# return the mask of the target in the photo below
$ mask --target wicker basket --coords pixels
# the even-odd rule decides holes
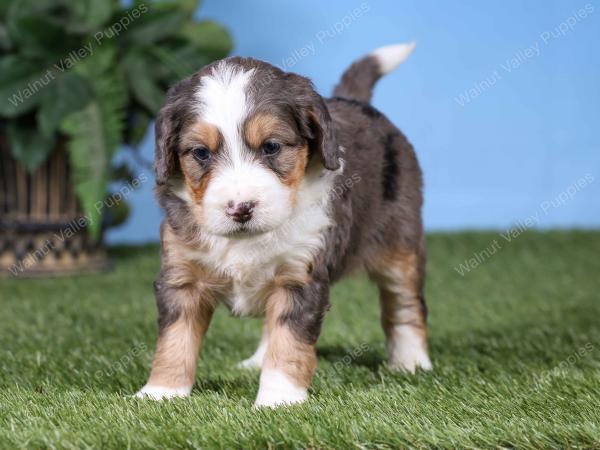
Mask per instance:
[[[16,277],[50,276],[94,272],[107,268],[108,261],[100,239],[95,241],[90,238],[86,228],[87,224],[70,182],[69,167],[64,142],[59,143],[46,162],[30,174],[11,156],[5,137],[0,130],[0,274]]]

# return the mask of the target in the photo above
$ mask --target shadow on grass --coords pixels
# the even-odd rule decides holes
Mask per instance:
[[[341,345],[335,345],[317,346],[317,357],[331,363],[335,366],[351,366],[364,367],[374,372],[376,372],[385,361],[383,354],[378,349],[382,343],[378,342],[376,343],[364,343],[361,347],[351,348],[345,347]]]

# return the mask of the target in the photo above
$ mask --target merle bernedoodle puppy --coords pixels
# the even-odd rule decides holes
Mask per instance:
[[[159,335],[150,377],[137,396],[158,399],[189,395],[194,383],[198,352],[216,306],[221,302],[237,315],[264,315],[263,335],[256,353],[240,365],[262,369],[256,406],[272,406],[305,401],[316,364],[316,344],[328,306],[330,285],[354,269],[365,269],[378,286],[390,366],[402,370],[431,369],[427,346],[424,294],[425,250],[421,216],[422,178],[414,150],[402,133],[381,113],[369,104],[374,83],[405,60],[415,46],[409,43],[383,47],[354,63],[344,74],[331,99],[321,98],[307,78],[283,71],[267,63],[249,58],[231,57],[209,65],[171,89],[156,124],[156,194],[167,215],[161,229],[161,273],[155,285],[159,316]]]

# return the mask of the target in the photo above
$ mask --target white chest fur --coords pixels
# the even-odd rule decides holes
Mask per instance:
[[[284,225],[273,231],[252,238],[230,238],[210,235],[202,237],[203,249],[189,251],[189,258],[202,263],[205,267],[209,267],[228,280],[230,288],[223,299],[236,315],[250,315],[263,313],[265,305],[264,290],[272,281],[281,267],[296,268],[300,271],[305,269],[325,244],[324,239],[325,232],[331,224],[331,218],[329,212],[329,195],[333,174],[311,180],[306,178],[298,191],[297,204],[291,217]]]

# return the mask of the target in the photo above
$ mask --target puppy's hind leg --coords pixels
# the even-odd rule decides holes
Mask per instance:
[[[425,370],[432,370],[432,365],[428,354],[427,341],[427,309],[424,297],[424,275],[425,257],[423,249],[399,250],[386,253],[385,257],[379,259],[375,267],[370,270],[372,276],[376,281],[380,291],[381,313],[381,321],[385,334],[390,367],[412,373],[418,368]]]
[[[261,338],[258,346],[254,354],[248,358],[238,363],[237,367],[241,368],[252,369],[260,369],[262,365],[268,347],[269,335],[266,321],[264,322]]]

